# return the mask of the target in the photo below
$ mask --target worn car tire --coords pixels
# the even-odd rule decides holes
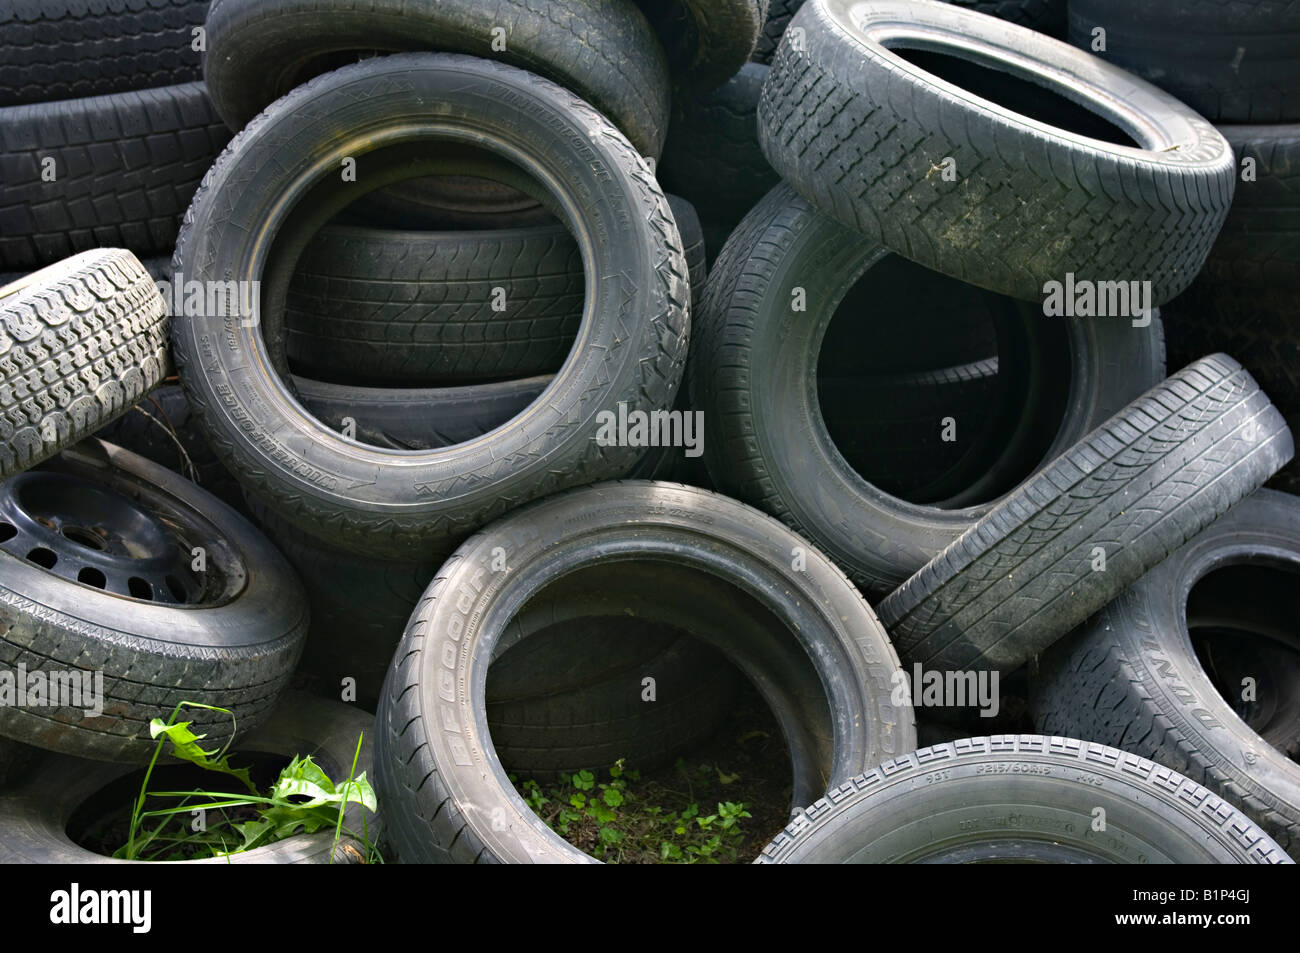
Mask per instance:
[[[34,268],[100,245],[123,247],[142,255],[171,251],[183,215],[201,179],[230,136],[217,117],[200,82],[179,85],[63,101],[0,108],[0,271]]]
[[[653,565],[652,586],[640,585],[637,613],[650,620],[717,600],[737,621],[731,631],[703,633],[769,699],[792,752],[795,799],[858,772],[881,749],[898,749],[915,737],[912,706],[892,704],[889,685],[898,663],[866,603],[828,560],[772,519],[722,496],[674,484],[622,482],[562,493],[515,513],[465,543],[440,571],[423,598],[396,653],[378,713],[377,791],[393,817],[392,838],[403,860],[569,862],[591,860],[554,834],[511,788],[487,735],[484,686],[491,657],[511,630],[508,624],[522,603],[561,576],[572,584],[584,570],[590,592],[617,592],[589,574],[623,574],[625,592],[637,592],[636,574]],[[718,594],[701,600],[700,587],[710,587]],[[491,571],[504,553],[506,573]],[[674,572],[681,585],[664,583]]]
[[[191,82],[201,79],[200,55],[193,47],[193,30],[203,25],[209,0],[119,0],[113,3],[88,3],[83,0],[9,0],[0,10],[0,47],[6,54],[0,69],[0,107],[27,103],[73,99]]]
[[[749,60],[766,21],[769,0],[635,0],[654,28],[667,54],[670,68],[680,84],[706,89],[715,88],[731,78]]]
[[[385,387],[420,387],[556,373],[569,353],[582,320],[586,281],[580,249],[564,225],[552,225],[484,231],[418,231],[330,226],[318,233],[308,245],[295,271],[286,302],[286,351],[295,371],[324,380]],[[693,296],[701,294],[707,272],[701,224],[690,203],[674,195],[666,196],[679,232]]]
[[[118,447],[91,438],[33,471],[6,480],[0,499],[0,562],[5,566],[0,591],[0,667],[15,679],[21,670],[46,672],[45,684],[63,672],[102,673],[102,713],[93,714],[94,705],[14,704],[0,705],[0,734],[38,747],[95,760],[146,761],[155,749],[148,729],[151,718],[166,717],[182,699],[233,711],[240,733],[265,720],[293,671],[308,624],[306,601],[293,571],[265,538],[233,510],[182,477]],[[195,709],[193,721],[213,745],[231,736],[230,715]]]
[[[170,366],[167,345],[167,308],[148,273],[130,252],[120,249],[101,249],[83,253],[0,287],[0,479],[30,467],[87,436],[120,415],[165,378]]]
[[[64,755],[48,755],[19,784],[0,793],[0,864],[75,864],[168,863],[160,861],[124,861],[98,854],[74,843],[68,832],[82,805],[108,786],[138,770],[130,765],[92,763]],[[373,723],[371,717],[350,706],[293,692],[287,693],[265,723],[235,746],[234,764],[239,765],[238,751],[291,757],[309,755],[333,779],[346,779],[352,769],[372,779]],[[333,829],[311,834],[298,834],[266,846],[232,856],[175,862],[191,864],[352,864],[366,862],[363,842],[344,833],[335,848]],[[353,803],[345,812],[344,827],[370,837],[372,842],[381,834],[381,818]]]
[[[760,142],[771,165],[819,209],[873,240],[933,270],[1025,301],[1042,301],[1049,281],[1149,281],[1153,306],[1162,304],[1185,288],[1199,271],[1228,211],[1234,183],[1231,148],[1215,129],[1173,97],[1119,69],[1040,33],[954,6],[914,0],[808,0],[793,21],[807,34],[801,50],[786,42],[777,51],[758,109]]]
[[[1133,752],[1180,771],[1236,804],[1292,854],[1300,848],[1300,735],[1295,709],[1300,692],[1300,647],[1294,628],[1294,580],[1282,577],[1300,568],[1300,501],[1288,494],[1260,489],[1201,532],[1041,657],[1031,699],[1036,722],[1044,732],[1084,736]],[[1193,587],[1215,570],[1227,570],[1220,583],[1189,600]],[[1244,694],[1242,675],[1253,679],[1255,702],[1228,701]],[[1283,572],[1269,580],[1268,570]]]
[[[1050,463],[880,603],[879,611],[901,656],[926,667],[949,670],[980,668],[1011,670],[1049,647],[1273,475],[1294,454],[1293,438],[1285,422],[1249,374],[1227,355],[1211,355],[1186,367],[1143,395]]]
[[[1062,737],[997,735],[934,745],[888,762],[837,787],[797,818],[765,848],[757,863],[971,863],[986,862],[1235,863],[1292,864],[1283,849],[1234,807],[1193,781],[1148,760],[1099,744]],[[1095,837],[1094,820],[1105,816],[1105,837]]]
[[[545,4],[524,0],[487,4],[472,0],[445,0],[436,4],[411,4],[403,0],[216,0],[206,20],[209,48],[204,60],[204,77],[218,112],[232,129],[239,130],[271,103],[313,77],[364,52],[441,51],[469,54],[526,69],[572,91],[612,121],[644,156],[658,157],[666,130],[669,104],[668,72],[663,53],[646,21],[628,0],[549,0]]]
[[[980,498],[952,509],[911,503],[881,491],[853,470],[835,447],[818,406],[817,380],[829,356],[859,377],[849,359],[869,358],[877,348],[871,341],[854,351],[828,342],[840,323],[835,311],[867,269],[888,267],[887,251],[860,240],[783,185],[775,188],[738,228],[713,267],[697,317],[689,375],[693,406],[704,411],[713,435],[705,442],[705,460],[720,489],[777,516],[828,554],[863,590],[880,597],[917,570],[990,509]],[[1008,410],[1017,434],[1046,423],[1038,438],[974,445],[991,453],[985,476],[1001,472],[1000,482],[982,499],[996,499],[1023,475],[1050,460],[1164,377],[1164,344],[1159,318],[1142,328],[1119,320],[1055,319],[1061,338],[1046,351],[1026,345],[1031,361],[999,357],[1001,369],[1024,373],[1024,387],[1006,394],[1025,397]],[[1025,335],[1042,330],[1046,320],[1029,306],[967,287],[972,298],[960,307],[983,309],[991,320]],[[1058,417],[1039,419],[1035,394],[1045,390],[1035,382],[1059,367]],[[888,289],[915,313],[906,296],[946,280],[914,269],[905,289]],[[1014,452],[1025,445],[1043,448],[1027,463]],[[928,345],[923,340],[910,357],[920,363]],[[939,346],[945,359],[954,342],[945,340]],[[960,430],[968,409],[956,407]],[[806,311],[792,308],[802,292]],[[882,307],[872,299],[863,308]],[[944,303],[959,299],[945,292]],[[975,485],[957,488],[969,494]]]
[[[465,535],[500,513],[547,492],[625,473],[641,455],[636,447],[608,447],[597,444],[597,413],[623,405],[647,411],[670,407],[682,373],[690,321],[685,256],[666,200],[642,159],[619,132],[585,103],[550,82],[513,67],[454,54],[402,54],[360,62],[319,77],[279,101],[243,132],[213,167],[189,212],[177,244],[175,269],[191,279],[262,280],[259,320],[239,320],[228,335],[221,315],[189,316],[173,321],[173,352],[188,398],[218,454],[247,487],[292,523],[340,547],[392,559],[417,557],[439,541]],[[302,246],[319,227],[360,193],[415,175],[454,170],[455,149],[430,150],[425,143],[463,136],[494,141],[515,169],[545,169],[581,243],[591,282],[573,356],[528,410],[481,440],[413,455],[360,446],[313,419],[287,391],[282,300]],[[316,158],[315,148],[346,149],[362,171],[356,183],[339,183],[334,161]],[[437,118],[427,114],[430,98],[442,104]],[[285,200],[314,190],[311,202]]]

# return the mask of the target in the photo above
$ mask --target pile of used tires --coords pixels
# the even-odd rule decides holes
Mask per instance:
[[[789,755],[791,822],[761,851],[760,862],[988,860],[1283,863],[1300,854],[1300,509],[1289,470],[1300,397],[1300,4],[1148,0],[456,0],[419,6],[394,0],[9,0],[0,3],[0,610],[0,861],[104,860],[71,835],[98,796],[154,756],[150,724],[182,703],[207,744],[369,771],[386,857],[408,862],[589,861],[529,807],[506,773],[539,776],[672,759],[714,732],[743,688],[770,709]],[[326,862],[344,857],[329,833],[300,834],[230,860]],[[82,705],[27,691],[38,674],[84,677],[96,696]],[[992,685],[995,716],[977,706],[975,686]]]

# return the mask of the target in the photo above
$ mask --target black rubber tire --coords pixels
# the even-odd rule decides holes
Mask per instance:
[[[943,0],[1015,23],[1059,39],[1065,39],[1067,35],[1067,0]],[[753,58],[755,62],[769,64],[790,20],[805,0],[771,0],[764,29],[758,40]]]
[[[1229,567],[1258,574],[1260,569],[1300,569],[1300,501],[1289,495],[1260,489],[1149,572],[1085,624],[1042,655],[1030,695],[1036,724],[1045,732],[1085,736],[1153,760],[1181,772],[1236,804],[1292,854],[1300,850],[1300,737],[1291,714],[1289,740],[1264,738],[1243,716],[1242,703],[1230,703],[1221,692],[1242,689],[1241,682],[1224,683],[1206,668],[1189,627],[1189,618],[1235,632],[1248,632],[1291,649],[1289,667],[1247,645],[1249,667],[1241,670],[1257,678],[1260,706],[1294,704],[1297,694],[1295,658],[1300,658],[1300,644],[1295,641],[1293,593],[1263,601],[1247,577],[1235,577],[1242,603],[1188,604],[1192,589],[1208,572]],[[1278,710],[1257,712],[1275,718]]]
[[[508,651],[489,669],[486,691],[486,717],[494,749],[506,770],[523,780],[551,781],[584,769],[605,769],[624,758],[627,767],[647,772],[671,763],[676,756],[712,736],[734,703],[738,673],[717,651],[688,631],[643,623],[631,617],[576,617],[558,624],[533,611],[523,613],[514,625],[539,629],[514,651],[527,650],[517,665]],[[654,677],[656,697],[652,703],[643,699],[643,678]]]
[[[1164,767],[1104,745],[1069,738],[1032,735],[997,735],[934,745],[889,762],[845,782],[800,815],[765,848],[757,863],[963,863],[982,862],[1243,863],[1292,864],[1283,850],[1246,817],[1200,785]],[[1105,836],[1096,836],[1094,823],[1105,817]]]
[[[769,0],[634,0],[655,30],[666,52],[671,71],[680,82],[705,90],[715,88],[733,77],[751,57],[767,17]]]
[[[200,53],[194,49],[193,29],[203,25],[209,0],[119,0],[113,3],[88,3],[83,0],[10,0],[0,7],[0,47],[6,54],[0,69],[0,107],[29,103],[80,98],[192,82],[201,79]]]
[[[227,335],[221,315],[173,321],[173,353],[192,407],[218,454],[246,486],[290,522],[340,547],[388,558],[417,557],[438,541],[466,535],[498,514],[551,491],[623,474],[640,458],[639,447],[601,447],[595,439],[601,409],[662,409],[671,406],[682,372],[690,323],[686,263],[668,204],[644,161],[606,120],[569,92],[514,67],[454,54],[407,54],[368,60],[319,77],[280,100],[239,136],[210,172],[186,217],[177,245],[174,269],[195,280],[262,280],[259,322],[244,320]],[[368,156],[395,130],[413,138],[412,147],[459,134],[497,141],[515,167],[545,169],[587,254],[587,306],[572,355],[539,400],[488,439],[412,455],[363,447],[309,417],[283,384],[283,296],[304,241],[353,197],[408,175],[431,173],[455,161],[454,150],[393,147],[398,152]],[[335,185],[333,164],[314,157],[313,149],[327,147],[359,158],[358,182]],[[442,104],[433,126],[426,106],[432,97]],[[310,202],[286,200],[314,188]]]
[[[1168,94],[1063,42],[956,6],[909,0],[808,0],[794,19],[807,35],[802,51],[785,42],[775,57],[758,109],[760,143],[772,167],[824,212],[869,238],[931,269],[1022,300],[1042,302],[1047,281],[1150,281],[1151,304],[1160,305],[1183,290],[1198,272],[1228,211],[1235,179],[1230,146],[1215,129]],[[954,161],[952,177],[942,171],[947,158]],[[923,31],[925,51],[912,48]]]
[[[1300,122],[1300,5],[1292,0],[1069,0],[1069,38],[1072,43],[1161,87],[1213,122],[1242,123]],[[1105,29],[1105,50],[1094,49],[1093,29]]]
[[[182,388],[178,385],[166,385],[153,390],[127,412],[95,433],[96,437],[119,446],[185,476],[242,514],[247,515],[240,484],[220,462],[197,427]]]
[[[434,50],[468,54],[523,68],[570,90],[613,122],[643,155],[658,158],[666,130],[669,106],[668,66],[648,24],[629,0],[506,0],[488,5],[476,0],[456,0],[414,5],[404,0],[214,0],[207,19],[208,52],[204,59],[204,76],[216,107],[231,129],[240,130],[262,109],[311,78],[346,61],[349,54]],[[504,30],[504,50],[493,50],[496,31]]]
[[[547,208],[529,195],[517,189],[470,175],[430,176],[403,182],[367,195],[341,213],[337,224],[349,224],[372,228],[425,231],[468,230],[487,231],[555,225],[556,219]]]
[[[485,671],[519,605],[562,575],[574,586],[584,565],[626,579],[622,592],[637,592],[637,574],[653,563],[654,573],[642,579],[636,614],[651,621],[690,609],[733,615],[733,628],[704,634],[762,693],[781,722],[792,755],[795,799],[851,776],[883,750],[899,751],[915,738],[912,706],[891,704],[889,684],[899,665],[869,607],[832,563],[775,521],[722,496],[674,484],[626,482],[600,485],[554,496],[509,516],[464,544],[442,568],[421,602],[395,656],[378,713],[377,790],[392,819],[391,837],[403,859],[411,861],[590,861],[551,831],[512,789],[486,735]],[[589,576],[585,578],[592,593],[616,593]],[[505,578],[492,574],[493,558],[505,557]],[[765,613],[768,627],[744,620]],[[718,594],[701,599],[702,587],[713,587]]]
[[[420,597],[449,551],[431,551],[418,561],[400,561],[358,556],[327,545],[289,524],[249,495],[246,504],[256,523],[293,567],[304,586],[310,607],[310,627],[293,685],[319,696],[340,700],[347,689],[358,707],[372,713],[378,705],[382,685],[396,647]]]
[[[75,669],[103,672],[104,714],[94,718],[75,708],[0,707],[0,733],[24,743],[85,758],[116,761],[147,761],[155,748],[147,730],[152,717],[166,717],[179,701],[187,700],[231,709],[241,733],[257,726],[266,718],[294,669],[308,625],[306,599],[292,569],[256,529],[230,508],[180,476],[113,445],[91,439],[44,465],[41,470],[72,475],[125,496],[136,509],[157,512],[164,522],[200,526],[207,560],[199,582],[208,588],[196,602],[179,603],[130,598],[67,579],[11,552],[0,552],[4,569],[0,592],[0,662],[10,672],[22,663],[30,673],[55,665],[53,673]],[[229,715],[195,709],[194,720],[213,746],[230,738]],[[176,534],[182,543],[194,544],[195,530]]]
[[[0,796],[0,864],[80,864],[171,863],[200,864],[352,864],[366,862],[363,842],[344,834],[334,848],[335,830],[296,835],[240,855],[178,862],[114,860],[75,844],[67,831],[80,807],[100,792],[138,770],[134,766],[90,763],[60,754],[45,757],[23,781]],[[356,775],[373,776],[373,719],[349,706],[293,692],[286,694],[267,722],[236,745],[233,764],[240,765],[239,751],[290,757],[309,755],[334,780],[346,779],[356,756]],[[344,827],[375,839],[381,834],[382,818],[353,803],[345,813]],[[123,803],[130,803],[130,792],[125,792]],[[183,720],[196,710],[189,709]]]
[[[725,239],[744,216],[779,180],[759,148],[756,120],[757,104],[768,69],[760,64],[746,64],[737,74],[710,93],[687,87],[679,88],[673,100],[673,114],[657,176],[666,188],[685,196],[694,206],[706,228]],[[722,242],[709,242],[709,258],[715,258]]]
[[[132,253],[117,248],[86,252],[0,287],[0,479],[28,468],[89,435],[124,412],[169,374],[167,308],[150,277]]]
[[[31,769],[43,756],[41,750],[0,736],[0,796],[3,796],[4,789],[30,775]]]
[[[124,247],[141,254],[171,252],[181,219],[202,177],[230,136],[212,109],[201,82],[57,102],[0,108],[0,270],[31,269],[100,245]],[[53,170],[54,181],[42,179],[47,168]]]
[[[704,411],[712,436],[706,441],[704,458],[717,487],[776,516],[827,553],[864,591],[881,596],[917,570],[989,510],[991,503],[948,510],[909,503],[876,489],[850,467],[829,436],[818,405],[816,381],[827,326],[858,278],[888,255],[816,211],[786,185],[775,188],[745,220],[715,262],[697,318],[690,373],[692,405]],[[1043,435],[1043,465],[1164,377],[1164,347],[1159,318],[1144,328],[1132,328],[1127,321],[1061,319],[1071,381],[1056,435]],[[1029,306],[973,291],[988,313],[1033,329],[1044,321]],[[793,292],[805,289],[807,312],[792,311]],[[922,273],[918,279],[933,284],[944,279]],[[961,434],[966,413],[957,407]],[[867,344],[857,353],[870,356],[872,345]],[[907,288],[896,292],[906,302]]]
[[[902,657],[935,669],[989,668],[1010,671],[1049,647],[1273,475],[1294,454],[1293,438],[1281,415],[1238,362],[1220,353],[1197,361],[1146,393],[1072,447],[995,508],[879,604],[879,613]],[[1096,567],[1099,547],[1105,562]]]
[[[488,231],[418,232],[331,226],[318,233],[307,246],[295,272],[286,303],[286,350],[292,366],[304,375],[330,381],[389,387],[433,387],[454,383],[553,374],[559,370],[571,348],[582,320],[586,283],[581,252],[566,228],[558,223],[544,226]],[[681,238],[693,297],[701,294],[707,272],[702,230],[694,209],[688,201],[669,194],[668,201]],[[505,311],[493,310],[499,299]]]
[[[295,378],[296,387],[305,408],[315,419],[340,432],[350,417],[355,429],[355,439],[360,443],[397,450],[425,450],[446,447],[476,439],[523,412],[548,385],[553,378],[544,376],[458,387],[397,389],[353,387]]]

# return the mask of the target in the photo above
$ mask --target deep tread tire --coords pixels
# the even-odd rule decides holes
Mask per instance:
[[[204,174],[230,137],[212,108],[201,81],[179,85],[62,101],[0,108],[0,271],[34,268],[88,249],[104,246],[126,247],[140,254],[170,253],[183,215]]]
[[[167,308],[152,279],[134,255],[119,248],[88,251],[0,287],[0,479],[35,465],[89,435],[124,412],[166,377],[169,370]]]

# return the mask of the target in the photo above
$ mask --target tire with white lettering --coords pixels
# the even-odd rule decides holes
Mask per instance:
[[[173,353],[191,405],[217,453],[245,485],[285,519],[341,548],[391,559],[416,558],[440,542],[463,537],[499,514],[544,494],[626,473],[642,454],[637,446],[602,446],[595,440],[600,410],[669,408],[682,375],[690,319],[686,263],[670,208],[644,160],[611,124],[570,92],[514,67],[456,54],[401,54],[367,60],[318,77],[279,100],[241,133],[213,167],[191,207],[177,243],[174,269],[197,281],[261,281],[259,320],[234,321],[222,315],[189,316],[173,321]],[[543,169],[557,195],[544,197],[567,208],[591,280],[573,354],[536,402],[483,440],[427,451],[394,451],[350,441],[310,415],[293,395],[284,352],[283,298],[301,249],[323,224],[362,193],[415,175],[454,171],[455,150],[429,149],[428,141],[482,136],[503,150],[491,170],[475,159],[475,173],[508,181]],[[359,163],[357,182],[340,182],[336,167],[316,161],[315,148],[341,149]],[[441,103],[438,124],[427,123],[429,101]],[[405,144],[389,144],[392,135],[415,137]],[[311,201],[285,201],[311,193]]]
[[[300,584],[286,562],[254,527],[223,503],[179,475],[111,444],[91,439],[0,485],[0,688],[0,734],[31,745],[95,760],[137,762],[151,757],[150,719],[167,716],[182,699],[231,710],[241,733],[263,722],[289,680],[307,631],[307,608]],[[194,708],[195,731],[207,731],[207,744],[220,745],[231,737],[230,715]]]
[[[436,4],[413,4],[399,0],[215,0],[207,17],[208,50],[204,59],[204,77],[218,111],[232,130],[239,130],[274,101],[317,75],[372,52],[445,51],[467,54],[525,69],[577,94],[617,126],[643,156],[658,157],[666,130],[669,104],[668,72],[663,52],[647,22],[628,0],[549,0],[544,4],[523,0],[486,4],[478,0],[444,0]]]
[[[1071,635],[1042,654],[1030,697],[1037,726],[1045,732],[1084,736],[1119,747],[1178,770],[1236,804],[1292,854],[1300,850],[1300,654],[1295,577],[1300,571],[1300,498],[1260,489],[1189,541]]]
[[[341,226],[323,228],[308,245],[294,273],[286,303],[286,350],[296,372],[325,381],[385,387],[434,387],[454,383],[551,374],[559,370],[571,348],[583,317],[585,280],[581,251],[566,227],[553,223],[527,228],[461,231],[419,231]],[[694,297],[701,294],[707,272],[702,230],[693,206],[683,198],[666,196],[679,232]]]
[[[1158,316],[1139,328],[1126,319],[1044,318],[1040,309],[936,275],[867,242],[813,208],[787,185],[778,186],[747,216],[715,261],[695,323],[690,374],[692,405],[706,413],[704,458],[719,489],[775,515],[828,554],[866,592],[882,597],[975,523],[998,499],[1165,376],[1163,332]],[[999,403],[976,410],[953,401],[931,427],[942,438],[943,417],[952,416],[970,459],[929,501],[917,502],[878,488],[837,449],[836,415],[823,416],[818,379],[835,374],[855,380],[890,370],[917,371],[938,367],[970,347],[973,359],[987,358],[990,343],[998,356]],[[868,426],[888,418],[897,402],[857,405]],[[978,440],[980,416],[996,416],[998,430]],[[895,327],[903,320],[936,330],[930,335]],[[879,343],[861,329],[879,327]],[[884,367],[873,366],[879,353],[889,355]]]
[[[1272,476],[1294,453],[1292,433],[1248,372],[1221,353],[1196,361],[1146,393],[1071,447],[982,518],[879,604],[880,615],[902,657],[930,668],[952,670],[987,668],[1010,671],[1052,645]]]
[[[1282,848],[1229,803],[1180,774],[1134,755],[1093,742],[1025,734],[970,738],[926,747],[846,781],[801,813],[765,848],[757,863],[968,863],[991,862],[1046,863],[1293,863]]]
[[[139,254],[171,253],[183,214],[203,176],[230,137],[214,110],[200,81],[184,84],[77,99],[0,108],[0,266],[2,271],[33,268],[103,245],[128,248]]]
[[[85,252],[0,287],[0,479],[29,468],[89,435],[124,412],[166,377],[170,364],[167,348],[167,309],[151,278],[133,254],[121,249],[99,249]]]
[[[65,755],[45,755],[26,777],[0,795],[0,864],[83,864],[168,863],[164,861],[125,861],[100,854],[77,844],[94,824],[110,814],[127,813],[140,788],[139,768],[131,765],[94,763]],[[347,780],[356,760],[354,778],[364,772],[373,781],[373,719],[356,707],[289,691],[259,729],[242,736],[231,752],[233,766],[247,765],[241,754],[276,756],[277,769],[292,758],[310,756],[333,781]],[[381,831],[382,818],[354,803],[345,811],[344,828],[361,836],[342,835],[336,848],[334,827],[312,834],[296,834],[272,844],[228,856],[179,861],[188,864],[355,864],[367,861],[362,837],[369,836],[373,844]],[[161,758],[151,790],[160,790],[158,780],[170,766]],[[186,709],[180,716],[182,720],[193,716],[197,709]]]
[[[892,703],[890,686],[899,664],[869,606],[830,561],[779,523],[737,502],[700,489],[665,483],[616,482],[561,493],[516,512],[461,545],[427,590],[394,657],[378,713],[377,788],[395,847],[407,862],[588,861],[588,857],[560,839],[514,792],[486,734],[484,683],[493,654],[518,633],[510,622],[531,599],[547,596],[548,586],[575,587],[607,600],[614,614],[670,622],[694,610],[732,623],[699,633],[750,679],[772,708],[791,750],[794,800],[801,804],[879,759],[875,752],[897,753],[912,745],[915,734],[912,706]]]
[[[791,23],[806,31],[802,49],[783,42],[774,58],[758,109],[760,142],[771,165],[818,208],[845,225],[928,268],[1025,301],[1041,301],[1049,281],[1149,281],[1154,306],[1183,291],[1199,271],[1228,211],[1235,179],[1231,148],[1214,128],[1168,93],[1063,42],[967,9],[920,0],[807,0]]]
[[[1293,0],[1069,0],[1069,42],[1164,89],[1214,123],[1270,123],[1300,121],[1300,5]]]
[[[70,99],[192,82],[202,79],[201,64],[194,31],[203,25],[209,0],[117,0],[113,3],[88,3],[83,0],[10,0],[0,8],[0,47],[6,54],[0,69],[0,106]]]

